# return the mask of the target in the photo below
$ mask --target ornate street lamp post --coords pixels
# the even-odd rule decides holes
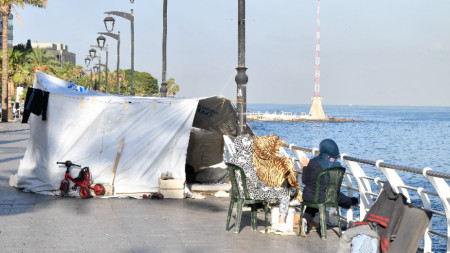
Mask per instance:
[[[248,81],[248,77],[246,73],[247,68],[245,66],[245,0],[239,0],[238,3],[238,67],[236,68],[237,72],[235,79],[237,86],[237,134],[239,135],[247,132],[246,125],[246,86]]]
[[[134,82],[135,84],[134,77],[134,19],[133,10],[132,8],[130,13],[115,11],[105,12],[105,14],[111,15],[115,15],[126,19],[130,21],[131,27],[131,88],[130,95],[134,96],[135,95],[135,91]],[[112,32],[114,27],[114,25],[113,27],[114,22],[112,19],[112,28],[108,30],[107,23],[108,22],[105,22],[105,26],[108,32]],[[108,23],[110,22],[109,20]]]
[[[117,34],[112,33],[111,31],[112,31],[114,27],[115,19],[112,17],[107,16],[104,20],[105,27],[108,32],[100,32],[97,34],[105,35],[117,40],[117,64],[116,73],[117,71],[116,78],[116,93],[119,94],[120,92],[119,76],[120,56],[120,32],[119,30]],[[111,29],[107,28],[111,25]]]
[[[105,47],[105,43],[106,39],[104,36],[100,35],[97,39],[97,46],[90,46],[92,47],[96,47],[100,49],[102,51],[106,51],[106,62],[105,69],[106,73],[105,82],[106,80],[105,87],[105,93],[108,93],[108,48],[107,44]]]
[[[167,34],[167,0],[164,0],[163,9],[163,36],[162,55],[162,81],[160,91],[161,97],[165,97],[167,96],[167,92],[166,73],[166,54]]]
[[[89,89],[92,89],[93,84],[92,75],[92,68],[88,69],[90,70],[90,77],[91,81]],[[91,58],[90,57],[86,57],[85,59],[85,63],[87,67],[89,67],[91,60]]]
[[[98,82],[98,86],[96,83],[94,86],[94,90],[98,90],[101,82],[101,56],[96,56],[96,50],[93,48],[92,47],[89,51],[89,56],[90,54],[91,59],[93,59],[95,58],[99,60],[99,63],[93,67],[94,72],[97,73],[97,71],[99,75]]]
[[[94,67],[93,65],[93,72],[97,74],[99,70],[99,68],[96,64]],[[97,80],[94,84],[94,90],[98,90],[97,89],[98,84],[97,86]],[[100,81],[100,77],[99,79],[98,83]]]

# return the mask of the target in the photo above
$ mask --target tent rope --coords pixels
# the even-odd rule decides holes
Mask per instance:
[[[230,82],[234,75],[235,76],[237,74],[237,70],[235,70],[230,76],[229,78],[219,93],[220,96],[222,96],[223,92],[227,86],[228,86]]]

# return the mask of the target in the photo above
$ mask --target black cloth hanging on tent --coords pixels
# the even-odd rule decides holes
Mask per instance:
[[[32,113],[38,116],[42,114],[42,120],[45,121],[47,117],[47,109],[49,94],[49,92],[38,89],[32,88],[28,88],[27,93],[25,104],[24,113],[23,111],[22,123],[28,123],[28,118],[29,120],[30,113]]]

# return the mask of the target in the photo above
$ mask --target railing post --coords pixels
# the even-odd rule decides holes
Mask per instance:
[[[300,161],[301,161],[302,157],[307,157],[305,152],[295,149],[291,148],[296,145],[295,144],[291,144],[290,143],[289,148],[293,153],[297,159],[292,159],[297,171],[300,173],[297,175],[297,179],[300,187],[303,187],[303,183],[301,177],[299,178],[302,174],[301,174],[303,170],[303,166]]]
[[[376,166],[379,170],[383,172],[384,175],[389,182],[394,192],[398,193],[402,193],[407,199],[408,202],[411,203],[411,200],[408,192],[407,189],[403,188],[404,184],[402,179],[400,177],[395,170],[386,168],[380,166],[380,163],[384,161],[382,160],[377,160],[376,162]]]
[[[341,159],[347,166],[351,171],[356,182],[357,183],[360,194],[360,220],[361,222],[364,218],[367,212],[373,204],[374,203],[371,195],[370,195],[372,192],[369,180],[365,178],[367,176],[366,175],[358,163],[352,161],[346,160],[345,159],[346,154],[342,154]]]
[[[378,191],[382,191],[380,190],[384,187],[383,186],[382,182],[381,182],[379,177],[375,177],[374,179],[374,183],[375,183],[378,189]]]
[[[345,182],[348,187],[354,187],[352,180],[349,174],[344,174],[344,178]],[[353,208],[351,208],[347,210],[346,218],[347,222],[354,220],[353,217]],[[347,188],[348,197],[353,197],[353,190],[349,188]]]
[[[432,169],[428,167],[423,170],[423,174],[429,181],[433,186],[438,194],[444,208],[446,214],[447,228],[447,238],[446,242],[447,244],[446,246],[447,252],[450,252],[450,202],[449,204],[450,198],[450,188],[449,186],[444,179],[431,176],[427,175],[428,171],[432,170]]]
[[[432,252],[432,239],[430,234],[429,231],[432,230],[432,220],[431,220],[428,225],[427,229],[425,230],[424,239],[424,252]],[[417,187],[417,192],[420,197],[425,210],[427,210],[431,211],[432,209],[429,197],[428,198],[428,194],[424,193],[424,188],[420,187],[418,189]]]
[[[289,150],[290,149],[297,159],[297,160],[294,161],[294,163],[296,167],[297,171],[301,171],[302,169],[302,165],[300,161],[301,161],[302,157],[304,157],[306,156],[305,152],[291,148],[296,145],[294,144],[290,144],[289,146]]]

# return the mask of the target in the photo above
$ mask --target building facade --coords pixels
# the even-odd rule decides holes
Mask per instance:
[[[12,48],[13,44],[13,15],[11,14],[9,14],[8,19],[7,29],[8,31],[8,48]],[[0,37],[2,37],[3,29],[2,30],[3,24],[3,22],[0,18]],[[2,47],[2,41],[0,38],[0,47]]]
[[[76,65],[76,54],[68,51],[68,46],[60,43],[31,43],[32,48],[42,48],[46,49],[46,51],[56,56],[57,59],[59,63],[59,66],[62,66],[64,63],[69,62],[73,64],[74,65]]]

